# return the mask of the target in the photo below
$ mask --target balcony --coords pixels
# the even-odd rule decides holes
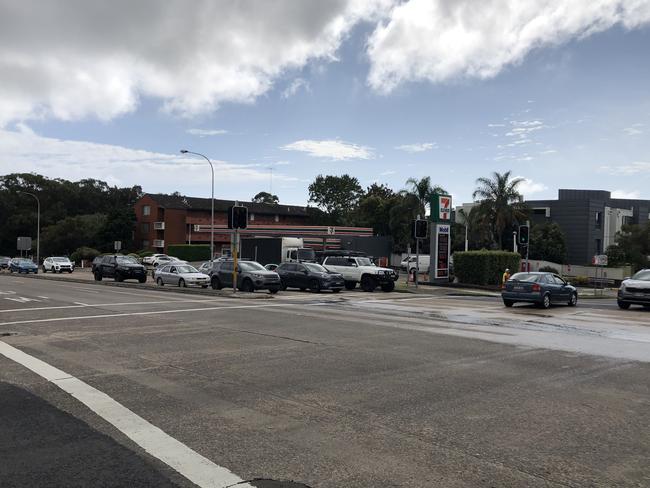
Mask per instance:
[[[153,247],[158,248],[164,248],[165,242],[164,240],[158,239],[154,239],[153,242]]]
[[[154,222],[154,230],[165,230],[165,222]]]

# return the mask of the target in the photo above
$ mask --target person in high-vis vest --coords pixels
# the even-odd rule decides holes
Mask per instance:
[[[502,279],[502,287],[505,287],[506,282],[511,278],[510,270],[507,268],[503,274]]]

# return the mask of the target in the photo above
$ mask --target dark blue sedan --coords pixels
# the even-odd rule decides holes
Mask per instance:
[[[23,273],[31,273],[38,274],[38,267],[31,260],[23,258],[15,258],[10,261],[9,266],[9,270],[12,274],[14,272]]]
[[[547,309],[553,304],[558,303],[562,303],[572,306],[576,306],[578,299],[578,293],[576,288],[555,274],[547,272],[524,272],[514,274],[506,283],[502,291],[502,298],[506,307],[512,307],[515,302],[526,302],[533,303],[539,307]]]

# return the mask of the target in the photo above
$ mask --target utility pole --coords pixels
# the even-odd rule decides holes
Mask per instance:
[[[200,153],[193,152],[188,150],[183,149],[179,151],[183,154],[191,154],[196,155],[202,157],[210,164],[212,176],[211,183],[211,228],[210,251],[210,261],[212,262],[214,259],[214,170],[213,165],[210,159],[206,156]]]

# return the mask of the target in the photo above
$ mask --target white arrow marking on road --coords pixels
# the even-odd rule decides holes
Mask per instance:
[[[13,301],[21,303],[34,302],[38,302],[41,300],[25,297],[14,297],[16,298],[10,297],[4,297],[4,299]]]

